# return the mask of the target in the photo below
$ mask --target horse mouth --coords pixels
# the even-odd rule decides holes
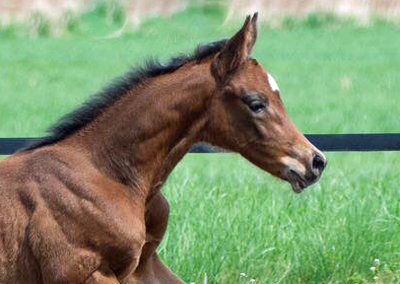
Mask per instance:
[[[289,171],[288,180],[292,187],[292,190],[296,193],[302,193],[304,190],[309,184],[306,180],[295,171],[293,170],[291,170]]]

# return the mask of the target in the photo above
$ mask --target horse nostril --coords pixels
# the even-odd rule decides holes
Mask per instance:
[[[326,159],[319,154],[317,153],[315,153],[312,163],[313,170],[314,169],[320,170],[318,171],[321,173],[323,171],[326,166]]]

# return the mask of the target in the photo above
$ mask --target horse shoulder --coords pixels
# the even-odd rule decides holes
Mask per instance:
[[[72,282],[79,281],[79,275],[86,275],[93,272],[104,261],[108,262],[114,271],[120,271],[124,273],[137,263],[145,237],[144,210],[138,201],[133,200],[125,187],[109,179],[96,170],[87,160],[74,154],[67,155],[62,151],[50,149],[19,155],[7,161],[0,167],[7,176],[6,181],[0,181],[0,190],[10,184],[15,183],[10,192],[12,202],[19,204],[21,213],[28,216],[29,221],[25,229],[31,249],[41,266],[51,270],[47,272],[63,279],[71,279]],[[56,263],[62,263],[64,267],[58,267]]]

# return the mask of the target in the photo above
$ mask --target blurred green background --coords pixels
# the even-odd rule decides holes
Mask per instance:
[[[276,180],[233,154],[187,155],[174,171],[163,191],[171,202],[172,210],[169,230],[159,252],[168,265],[186,281],[200,283],[206,273],[209,283],[262,283],[399,283],[400,276],[400,153],[328,153],[329,165],[320,183],[300,195],[293,194],[286,183]],[[175,54],[192,52],[196,45],[231,36],[242,23],[233,20],[223,24],[226,14],[223,6],[215,4],[194,5],[170,17],[147,19],[135,31],[123,33],[116,37],[107,37],[121,27],[122,21],[118,13],[110,19],[104,6],[100,5],[69,25],[65,33],[58,37],[49,36],[48,23],[44,22],[35,39],[31,39],[23,27],[13,25],[0,30],[0,137],[40,136],[58,118],[75,107],[133,66],[142,64],[149,58],[158,58],[164,61]],[[303,19],[286,18],[278,28],[262,23],[253,56],[277,79],[287,111],[298,127],[306,133],[400,132],[400,27],[380,20],[363,26],[325,14],[313,14]],[[373,273],[370,269],[371,265],[377,268]]]

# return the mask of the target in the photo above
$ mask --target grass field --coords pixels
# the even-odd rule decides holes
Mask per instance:
[[[201,283],[205,273],[209,283],[251,283],[251,279],[263,283],[400,283],[400,153],[328,153],[329,165],[320,183],[300,195],[293,194],[288,185],[273,178],[253,166],[236,154],[187,155],[174,171],[163,191],[171,202],[172,210],[168,233],[160,249],[162,257],[172,269],[189,282]],[[131,66],[142,63],[151,55],[164,60],[177,53],[191,51],[199,42],[207,42],[231,35],[240,24],[232,23],[222,26],[223,16],[220,10],[208,7],[190,9],[167,19],[148,20],[138,31],[113,39],[100,39],[118,28],[117,24],[106,22],[97,10],[89,14],[62,38],[40,38],[32,40],[11,30],[0,31],[0,137],[34,136],[43,135],[44,129],[60,116],[73,108]],[[366,28],[342,24],[332,27],[304,22],[276,30],[261,25],[258,43],[253,54],[278,81],[284,101],[293,120],[305,133],[384,132],[400,132],[400,47],[399,27],[379,23]],[[374,273],[370,270],[371,266],[377,267]]]

